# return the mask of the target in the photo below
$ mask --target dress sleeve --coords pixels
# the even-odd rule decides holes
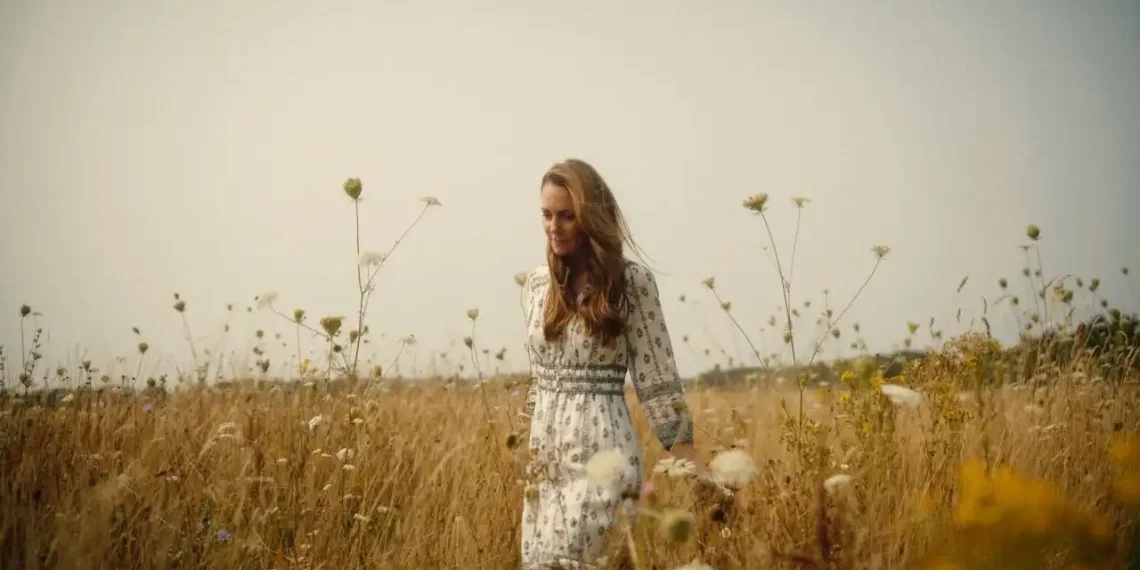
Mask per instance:
[[[524,334],[528,336],[531,325],[532,314],[534,306],[534,293],[536,270],[528,274],[520,294],[524,313]],[[525,419],[533,416],[535,404],[536,389],[534,385],[533,368],[528,368],[529,379],[526,394],[520,415]],[[528,357],[529,362],[531,359],[531,347],[529,338],[524,338],[524,352]]]
[[[665,449],[670,450],[676,443],[693,443],[693,425],[691,413],[686,403],[662,309],[656,280],[648,270],[632,263],[626,273],[630,302],[626,333],[630,375],[640,404],[655,434]]]

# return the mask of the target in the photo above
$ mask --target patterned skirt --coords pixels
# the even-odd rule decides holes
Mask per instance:
[[[587,379],[561,378],[555,381],[543,374],[537,375],[529,444],[532,452],[531,481],[527,487],[523,504],[521,549],[523,569],[592,568],[605,562],[601,557],[613,538],[609,533],[618,519],[623,493],[639,490],[642,484],[643,458],[624,393],[624,372],[616,367],[608,377]],[[612,449],[620,451],[625,462],[620,483],[614,487],[593,487],[587,479],[586,465],[595,454]]]

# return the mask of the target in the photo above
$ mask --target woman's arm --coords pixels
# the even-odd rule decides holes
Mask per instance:
[[[627,275],[631,306],[626,334],[628,342],[629,371],[640,403],[657,437],[665,449],[675,456],[693,461],[699,473],[704,473],[705,468],[693,444],[693,420],[685,398],[676,365],[670,338],[663,314],[656,280],[648,270],[638,265],[631,265],[627,270]]]

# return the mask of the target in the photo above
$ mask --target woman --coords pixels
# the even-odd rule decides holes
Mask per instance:
[[[554,165],[541,180],[541,209],[547,242],[547,264],[530,273],[524,285],[528,350],[532,380],[523,413],[530,416],[531,481],[524,500],[521,548],[523,568],[577,567],[597,560],[603,552],[623,498],[637,497],[643,470],[641,449],[624,396],[625,375],[629,372],[637,397],[658,441],[675,456],[693,461],[697,475],[703,478],[706,470],[693,446],[693,424],[682,391],[654,277],[644,267],[623,257],[623,241],[635,247],[610,188],[594,168],[581,160],[572,159]],[[603,459],[614,460],[600,471],[620,474],[614,484],[598,485],[596,474]],[[587,468],[596,455],[599,461]]]

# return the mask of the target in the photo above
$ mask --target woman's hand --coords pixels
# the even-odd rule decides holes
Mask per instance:
[[[692,463],[694,469],[693,473],[698,479],[703,478],[708,478],[709,474],[708,470],[694,446],[690,443],[675,444],[669,451],[670,454],[677,458],[686,460]]]

